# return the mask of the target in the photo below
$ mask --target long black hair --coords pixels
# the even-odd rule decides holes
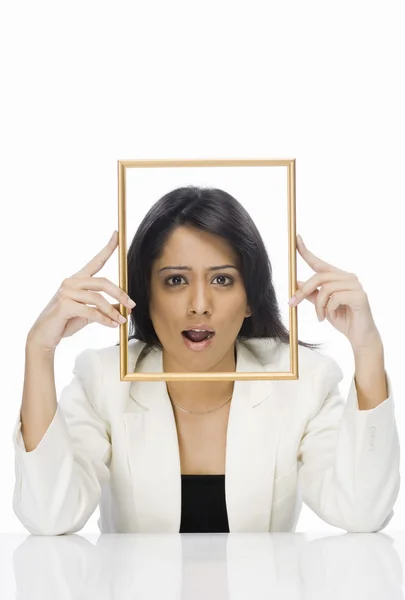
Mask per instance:
[[[166,241],[172,232],[179,226],[188,225],[221,237],[229,243],[236,253],[240,261],[239,266],[247,297],[247,302],[252,312],[251,316],[245,318],[237,336],[238,340],[254,338],[271,338],[289,344],[289,332],[282,322],[275,291],[272,281],[272,267],[264,243],[256,226],[245,208],[230,194],[220,189],[189,186],[177,188],[166,194],[151,207],[138,228],[128,250],[127,258],[128,280],[128,294],[137,303],[129,316],[129,339],[137,339],[146,343],[148,347],[156,347],[162,350],[162,345],[156,333],[150,318],[149,307],[152,263],[161,256]],[[299,341],[299,345],[315,350],[321,345]]]

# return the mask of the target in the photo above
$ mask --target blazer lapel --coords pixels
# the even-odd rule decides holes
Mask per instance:
[[[128,392],[134,402],[129,406],[130,411],[124,414],[127,442],[129,466],[131,473],[134,496],[134,507],[136,531],[143,532],[179,532],[181,515],[181,480],[180,459],[176,425],[165,382],[143,381],[132,381]],[[138,364],[128,352],[128,372],[163,372],[162,352],[152,349],[146,356],[142,357]],[[138,351],[135,358],[139,357]]]
[[[283,418],[282,396],[274,393],[280,381],[268,380],[251,380],[247,381],[235,381],[233,397],[230,408],[227,435],[225,489],[230,532],[256,532],[269,531],[276,455]],[[134,507],[136,530],[142,532],[179,532],[181,517],[181,473],[179,449],[175,419],[165,382],[135,381],[130,384],[129,393],[133,401],[124,415],[129,464],[134,494]],[[152,350],[142,358],[141,354],[144,344],[138,341],[133,345],[129,345],[129,368],[138,372],[163,372],[162,351]],[[270,369],[265,368],[260,359],[252,350],[248,343],[236,341],[237,360],[236,372],[257,372],[288,369],[288,365],[277,365]]]
[[[227,438],[225,489],[230,532],[262,532],[270,530],[270,521],[276,453],[283,419],[283,413],[280,398],[274,392],[280,382],[273,380],[250,380],[248,381],[235,381],[234,392],[229,415]],[[237,343],[237,372],[265,372],[264,366],[250,349],[242,343]]]

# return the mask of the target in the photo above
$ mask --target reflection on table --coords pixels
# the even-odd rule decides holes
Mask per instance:
[[[402,561],[394,545],[394,539],[385,533],[350,533],[318,536],[305,533],[257,533],[253,534],[104,534],[85,537],[79,534],[56,536],[27,536],[14,550],[12,558],[15,593],[0,599],[17,598],[21,600],[62,600],[84,598],[88,600],[154,599],[230,600],[293,599],[352,600],[366,599],[390,600],[402,598]],[[3,542],[1,553],[6,552]],[[3,566],[5,557],[1,555]]]

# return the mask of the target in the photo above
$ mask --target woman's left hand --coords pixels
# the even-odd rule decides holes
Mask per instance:
[[[319,322],[328,319],[332,326],[345,335],[349,341],[354,351],[360,351],[381,342],[381,338],[373,318],[367,295],[357,277],[354,273],[344,271],[327,263],[316,256],[306,247],[301,238],[297,235],[297,248],[301,256],[316,273],[305,282],[297,281],[298,289],[295,293],[297,300],[294,305],[299,304],[304,298],[311,302],[315,305]],[[321,286],[320,290],[316,289]]]

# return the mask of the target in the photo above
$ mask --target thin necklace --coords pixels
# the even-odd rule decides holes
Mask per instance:
[[[178,408],[183,411],[188,413],[195,414],[207,414],[213,412],[215,412],[220,409],[228,403],[232,399],[233,395],[225,402],[225,403],[218,408],[212,410],[200,412],[198,411],[191,411],[183,408],[175,403],[170,399],[171,403]]]

